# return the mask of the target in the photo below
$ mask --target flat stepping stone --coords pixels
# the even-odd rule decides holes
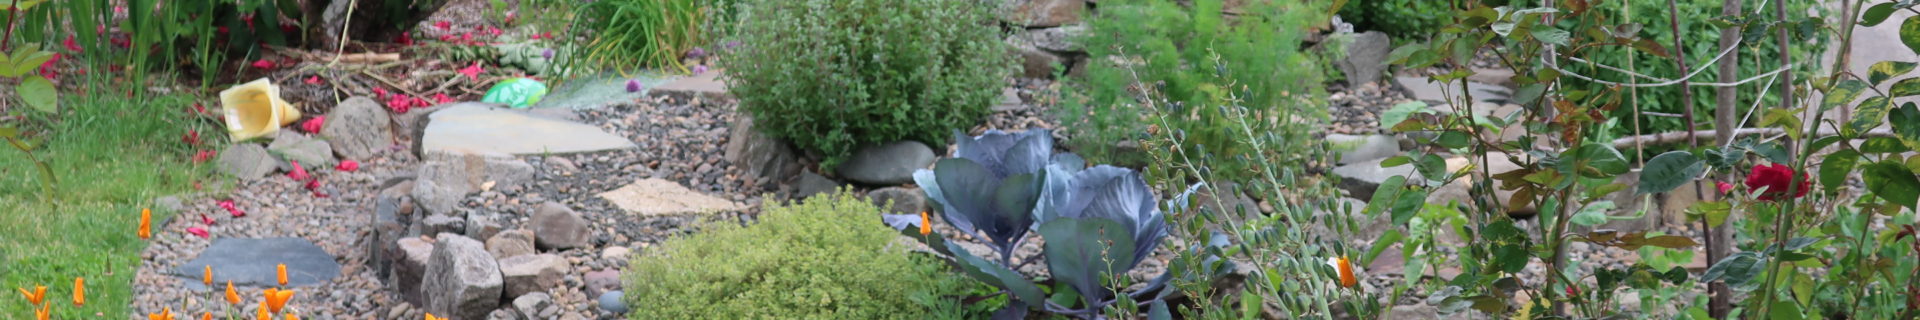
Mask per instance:
[[[635,144],[624,137],[606,132],[595,126],[497,108],[492,105],[467,103],[453,106],[433,113],[421,139],[423,153],[443,152],[457,154],[505,154],[520,155],[563,154],[636,148]]]
[[[538,102],[533,105],[532,109],[557,108],[578,110],[583,109],[596,109],[611,104],[628,102],[647,97],[649,92],[654,88],[664,85],[673,80],[670,76],[651,73],[641,73],[624,76],[611,72],[589,77],[584,77],[563,82],[553,89]],[[627,92],[626,85],[629,80],[637,80],[641,85],[641,90],[636,92]]]
[[[744,207],[737,203],[697,192],[672,181],[655,178],[650,178],[598,195],[629,213],[651,216],[695,214],[705,214],[723,211],[739,210]]]
[[[719,80],[724,71],[721,70],[710,70],[704,73],[674,80],[652,89],[662,94],[682,94],[699,97],[713,97],[726,95],[727,91],[725,83]]]
[[[1460,89],[1458,81],[1448,83],[1452,88],[1444,88],[1441,84],[1431,82],[1427,77],[1395,77],[1396,82],[1401,86],[1407,89],[1412,96],[1418,100],[1426,101],[1432,104],[1449,103],[1446,94],[1450,94],[1456,97],[1464,93]],[[1512,94],[1510,90],[1501,86],[1479,82],[1467,81],[1466,88],[1471,91],[1473,102],[1500,103],[1505,103]]]
[[[205,266],[213,266],[216,286],[223,286],[229,279],[237,286],[272,287],[300,287],[324,283],[338,276],[341,268],[334,257],[310,241],[300,238],[219,238],[195,258],[175,268],[171,274],[185,279],[188,289],[197,291],[208,289],[201,282]],[[277,281],[277,267],[280,263],[287,265],[288,285],[280,286]]]

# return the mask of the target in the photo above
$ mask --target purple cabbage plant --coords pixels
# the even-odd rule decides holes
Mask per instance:
[[[1030,130],[1016,134],[991,130],[980,136],[967,137],[956,132],[957,148],[954,157],[938,161],[932,170],[920,169],[913,177],[939,211],[939,216],[958,231],[988,241],[998,259],[980,258],[937,233],[921,234],[919,215],[883,215],[884,223],[928,245],[966,273],[1013,296],[1008,306],[996,313],[995,318],[1020,318],[1031,308],[1085,318],[1101,318],[1103,309],[1121,300],[1110,279],[1126,273],[1151,254],[1168,234],[1160,203],[1139,173],[1129,169],[1103,165],[1085,169],[1084,160],[1070,153],[1052,154],[1053,140],[1048,130]],[[1210,255],[1202,266],[1173,265],[1143,288],[1124,296],[1141,305],[1150,305],[1149,318],[1160,319],[1170,314],[1161,299],[1173,292],[1166,285],[1177,271],[1185,278],[1202,269],[1215,276],[1226,272],[1217,257]],[[1078,296],[1080,302],[1065,298],[1049,300],[1038,284],[1015,271],[1012,254],[1031,233],[1037,233],[1046,240],[1042,253],[1055,285],[1054,295]],[[1186,207],[1186,197],[1199,188],[1198,184],[1166,203],[1170,210]],[[1225,237],[1216,235],[1204,247],[1225,247]],[[1185,254],[1209,254],[1197,246]]]

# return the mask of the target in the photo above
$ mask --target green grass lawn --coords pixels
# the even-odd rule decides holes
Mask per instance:
[[[108,318],[121,320],[130,312],[132,278],[146,242],[136,237],[139,213],[155,197],[191,191],[193,179],[206,178],[207,166],[194,166],[188,159],[193,151],[179,140],[189,125],[199,129],[204,141],[218,141],[223,132],[207,132],[211,125],[192,122],[183,110],[190,109],[192,96],[181,94],[152,97],[125,97],[126,85],[89,85],[93,93],[62,92],[63,115],[50,123],[43,114],[31,116],[46,140],[34,153],[52,163],[60,183],[50,201],[43,199],[39,171],[21,152],[10,147],[0,149],[0,291],[0,319],[33,319],[33,311],[16,289],[46,284],[48,303],[53,303],[54,319]],[[74,277],[86,277],[86,305],[76,308],[72,303]],[[173,212],[154,211],[155,228]],[[178,230],[155,230],[156,234]]]

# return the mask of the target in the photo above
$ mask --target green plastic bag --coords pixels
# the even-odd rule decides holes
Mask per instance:
[[[521,109],[526,108],[538,102],[548,91],[547,87],[539,81],[527,78],[515,78],[499,82],[489,89],[482,99],[483,102],[509,105],[512,108]]]

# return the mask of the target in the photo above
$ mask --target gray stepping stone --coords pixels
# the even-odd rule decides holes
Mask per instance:
[[[338,276],[340,272],[340,266],[332,256],[310,241],[299,238],[219,238],[195,258],[175,268],[171,274],[184,278],[188,289],[196,291],[209,289],[200,283],[205,266],[213,266],[216,286],[223,286],[230,279],[236,286],[281,287],[277,281],[277,264],[287,265],[288,283],[286,287],[300,287],[324,283]]]
[[[727,91],[725,83],[719,79],[724,72],[720,70],[709,70],[708,72],[677,79],[666,83],[654,89],[662,94],[675,95],[687,95],[701,97],[714,97],[726,95]]]
[[[598,127],[498,108],[484,104],[462,104],[432,113],[422,136],[422,153],[444,152],[455,154],[500,154],[527,155],[576,153],[635,148],[635,144],[624,137],[605,132]]]
[[[1449,103],[1446,94],[1457,96],[1463,93],[1460,89],[1458,81],[1449,83],[1453,88],[1443,88],[1442,84],[1430,82],[1427,77],[1395,77],[1396,82],[1401,86],[1407,89],[1415,99],[1429,102],[1431,104],[1438,104]],[[1506,103],[1512,93],[1509,89],[1497,85],[1468,81],[1466,86],[1471,92],[1472,97],[1475,102],[1498,103]]]
[[[611,104],[630,101],[646,97],[650,91],[671,81],[671,76],[649,73],[642,73],[623,76],[618,73],[604,73],[599,75],[579,78],[560,83],[538,102],[533,105],[534,109],[548,108],[585,109],[595,109]],[[627,92],[626,85],[628,80],[638,80],[642,85],[642,90],[637,92]]]

